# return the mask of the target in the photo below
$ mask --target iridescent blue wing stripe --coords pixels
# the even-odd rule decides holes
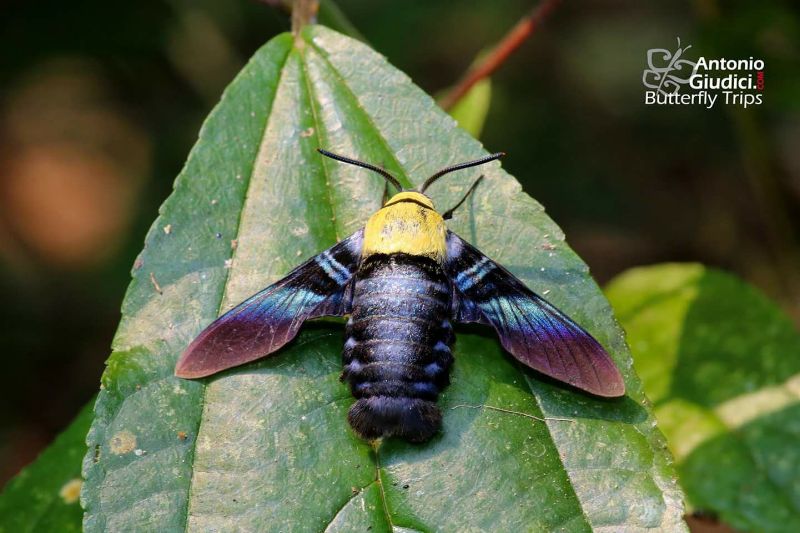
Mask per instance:
[[[597,395],[613,397],[624,395],[624,383],[621,375],[605,349],[587,332],[566,315],[526,287],[519,279],[452,232],[448,232],[446,270],[454,286],[453,317],[455,321],[484,323],[494,327],[504,348],[525,365],[554,378]]]
[[[213,322],[193,341],[182,355],[176,367],[176,375],[190,378],[203,377],[253,360],[274,352],[295,337],[304,320],[327,315],[340,316],[350,312],[351,302],[350,280],[358,267],[363,243],[363,229],[297,267],[283,279],[255,294]]]

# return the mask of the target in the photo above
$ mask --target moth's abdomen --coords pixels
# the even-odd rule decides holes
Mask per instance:
[[[439,393],[449,384],[449,371],[453,360],[450,348],[454,338],[449,318],[451,292],[449,283],[438,263],[428,258],[400,253],[391,255],[377,254],[366,258],[356,276],[352,313],[347,325],[343,358],[344,366],[343,379],[349,383],[352,393],[358,399],[349,412],[350,423],[361,436],[368,439],[396,436],[415,442],[427,441],[441,426],[441,415],[435,403]]]

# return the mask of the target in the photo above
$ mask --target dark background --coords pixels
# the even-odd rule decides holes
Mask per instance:
[[[482,138],[488,149],[509,152],[503,164],[548,211],[602,284],[627,267],[665,261],[698,261],[732,271],[763,289],[796,318],[800,318],[800,209],[800,14],[792,2],[626,1],[564,2],[493,78],[493,100]],[[39,0],[5,2],[0,25],[0,342],[4,361],[0,389],[0,484],[33,458],[94,394],[110,347],[131,265],[196,136],[199,126],[227,83],[261,44],[289,26],[286,14],[251,0],[140,0],[133,2]],[[493,44],[536,3],[523,1],[340,0],[339,5],[369,43],[432,95],[454,83],[481,50]],[[765,104],[745,109],[717,104],[714,108],[645,106],[641,77],[648,48],[675,48],[679,36],[691,57],[764,58],[766,65]]]

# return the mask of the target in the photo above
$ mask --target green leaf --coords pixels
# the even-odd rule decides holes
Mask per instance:
[[[613,281],[606,291],[628,333],[638,372],[655,407],[657,418],[678,463],[679,479],[693,508],[718,513],[723,521],[742,531],[800,531],[800,446],[800,336],[790,319],[758,291],[728,274],[693,264],[669,264],[630,270]]]
[[[33,532],[81,532],[82,510],[78,501],[82,484],[80,462],[86,451],[86,435],[92,420],[92,408],[94,401],[83,408],[77,417],[37,459],[11,480],[0,495],[0,532],[16,533]]]
[[[483,78],[474,85],[452,108],[449,113],[457,122],[459,126],[468,132],[474,137],[479,138],[483,128],[490,107],[491,99],[491,82],[490,78]]]
[[[136,266],[88,439],[92,452],[84,462],[85,530],[214,530],[371,531],[496,530],[682,530],[682,505],[670,461],[631,366],[629,354],[609,306],[579,258],[565,245],[561,231],[496,163],[481,170],[488,178],[454,218],[452,228],[499,260],[589,328],[608,347],[625,374],[630,396],[616,401],[600,400],[567,389],[515,365],[487,329],[463,329],[458,336],[453,383],[439,401],[445,416],[443,433],[422,446],[387,440],[376,450],[354,436],[345,419],[353,398],[339,379],[343,324],[324,320],[306,324],[298,339],[276,355],[201,382],[173,378],[175,360],[191,340],[220,313],[361,226],[379,206],[384,184],[373,174],[322,158],[314,150],[319,146],[381,164],[407,183],[417,183],[442,166],[484,155],[486,151],[404,75],[364,45],[322,27],[311,26],[296,41],[289,35],[278,36],[260,50],[227,90],[201,131],[200,137],[150,233]],[[448,208],[466,189],[471,176],[465,173],[439,182],[429,191],[441,208]],[[541,422],[529,416],[569,418]]]

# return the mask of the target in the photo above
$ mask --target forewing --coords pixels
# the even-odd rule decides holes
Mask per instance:
[[[452,232],[448,232],[446,271],[454,286],[454,319],[460,322],[478,322],[492,325],[497,332],[504,348],[525,365],[554,378],[599,396],[612,397],[623,396],[625,388],[621,374],[604,348],[591,335],[563,313],[533,292],[511,273]]]
[[[297,267],[283,279],[255,294],[217,319],[198,335],[181,356],[176,366],[175,374],[180,377],[189,378],[203,377],[254,360],[272,353],[294,338],[303,322],[308,319],[328,315],[340,316],[350,312],[350,281],[358,266],[363,240],[363,229]]]

